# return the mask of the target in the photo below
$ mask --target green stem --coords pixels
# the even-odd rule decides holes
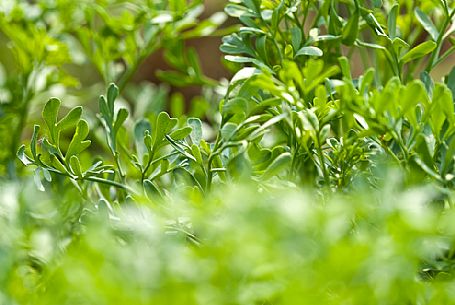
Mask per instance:
[[[56,174],[63,176],[65,176],[77,181],[83,181],[83,180],[95,182],[115,187],[121,189],[127,190],[133,194],[136,194],[136,192],[128,186],[125,184],[110,180],[94,176],[79,177],[75,177],[71,175],[68,173],[64,173],[60,171],[53,168],[47,168],[47,170]]]
[[[10,149],[10,157],[8,170],[8,174],[10,178],[14,177],[16,175],[15,162],[16,151],[17,151],[21,138],[28,116],[29,105],[33,95],[32,89],[27,86],[29,82],[30,73],[28,73],[23,76],[23,82],[24,84],[20,112],[18,126],[14,129]]]
[[[438,38],[436,42],[437,46],[435,51],[433,52],[431,56],[428,64],[426,70],[429,74],[435,65],[435,61],[437,62],[442,46],[445,33],[446,30],[455,14],[455,8],[447,17],[441,30],[438,36]]]
[[[320,139],[320,134],[318,130],[316,137],[317,136],[316,147],[318,155],[318,157],[321,169],[323,173],[324,179],[327,186],[330,186],[330,179],[328,171],[325,164],[324,157],[321,146]]]
[[[208,158],[207,167],[207,184],[206,182],[207,191],[211,190],[213,176],[212,167],[213,158],[218,154],[218,149],[221,143],[221,139],[219,134],[218,134],[216,139],[214,147]]]

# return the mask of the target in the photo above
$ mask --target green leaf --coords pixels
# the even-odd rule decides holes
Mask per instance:
[[[358,2],[354,1],[355,5],[355,9],[353,14],[349,18],[347,23],[344,27],[342,33],[342,40],[344,44],[349,45],[353,45],[356,39],[357,39],[359,27],[359,21],[360,15]]]
[[[439,108],[451,125],[455,124],[455,112],[452,94],[449,88],[444,85],[438,82],[435,86],[434,91],[432,105],[439,105],[438,109]],[[432,115],[435,111],[435,109],[432,109]]]
[[[122,108],[117,112],[117,115],[113,130],[114,134],[117,134],[118,131],[126,120],[129,114],[127,110],[128,109]]]
[[[329,124],[322,126],[320,133],[319,134],[319,141],[320,143],[324,143],[329,136],[330,135],[330,131],[331,129]]]
[[[73,154],[70,158],[70,167],[74,175],[75,175],[79,177],[83,177],[83,175],[81,169],[80,162],[78,157],[74,155]]]
[[[403,56],[400,58],[400,62],[404,64],[413,60],[418,59],[430,53],[435,49],[437,45],[435,42],[431,41],[426,41],[417,46],[413,48]]]
[[[135,140],[139,142],[142,142],[144,138],[146,131],[151,131],[151,126],[148,120],[145,119],[141,119],[135,124],[134,131]]]
[[[302,32],[300,28],[296,26],[295,25],[292,29],[291,27],[291,37],[292,45],[294,50],[299,49],[299,48],[302,43]]]
[[[119,94],[119,90],[117,86],[113,83],[111,83],[108,88],[107,93],[107,105],[110,113],[114,113],[114,103]]]
[[[183,155],[190,159],[194,161],[196,161],[196,159],[192,155],[185,151],[185,149],[178,143],[168,135],[165,135],[165,137],[174,148],[175,149]]]
[[[47,169],[43,167],[40,169],[42,169],[43,175],[46,181],[50,182],[52,181],[52,177],[48,169]]]
[[[421,81],[424,83],[426,91],[431,98],[433,95],[434,84],[433,80],[431,76],[427,71],[423,71],[420,76]]]
[[[189,118],[187,121],[187,123],[192,129],[190,136],[191,139],[194,144],[199,144],[202,138],[202,123],[200,119],[198,118]]]
[[[162,161],[161,159],[160,166],[160,172],[159,174],[160,176],[166,174],[167,170],[168,172],[169,166],[169,160],[165,159],[163,159]]]
[[[289,115],[287,113],[283,113],[279,115],[273,117],[268,120],[257,129],[249,135],[249,139],[252,141],[259,137],[260,136],[264,133],[265,133],[267,129],[284,119]]]
[[[397,36],[396,25],[397,16],[399,11],[399,4],[397,3],[395,3],[390,10],[388,14],[388,18],[387,21],[389,37],[392,39],[393,39]]]
[[[37,167],[34,172],[34,181],[36,186],[38,190],[44,192],[45,190],[44,186],[43,186],[41,178],[41,173],[42,171],[41,167]]]
[[[318,131],[319,129],[319,121],[316,115],[313,110],[309,109],[308,110],[304,110],[298,113],[299,118],[301,119],[304,130],[309,130],[309,131],[313,130]]]
[[[231,82],[232,83],[236,82],[241,80],[248,79],[254,75],[256,75],[260,73],[260,70],[257,69],[253,67],[245,67],[240,70],[232,77]]]
[[[149,151],[151,151],[153,143],[152,136],[151,136],[149,131],[147,129],[145,132],[144,139],[144,143]]]
[[[351,81],[352,81],[352,77],[351,72],[349,60],[345,57],[344,56],[339,58],[338,59],[341,69],[343,76],[344,77]]]
[[[85,140],[89,132],[89,130],[88,123],[84,120],[80,120],[77,125],[75,133],[69,145],[65,158],[68,161],[71,157],[71,156],[79,154],[81,152],[86,149],[90,145],[91,141],[89,140]]]
[[[108,107],[106,99],[104,96],[100,96],[99,101],[99,110],[102,116],[106,121],[107,125],[112,125],[113,116],[113,112],[111,113]]]
[[[369,87],[370,89],[374,80],[375,74],[375,69],[373,68],[369,68],[364,74],[360,82],[359,89],[360,93],[365,93],[368,89]]]
[[[203,164],[203,161],[201,152],[199,148],[196,144],[193,144],[191,147],[191,149],[192,153],[196,160],[198,164]]]
[[[65,130],[72,127],[76,126],[77,123],[81,116],[82,112],[82,108],[83,107],[79,106],[70,110],[70,112],[63,118],[57,123],[57,127],[59,130]]]
[[[177,124],[178,120],[174,118],[171,119],[167,113],[165,112],[160,112],[158,116],[156,122],[156,127],[154,135],[153,143],[154,146],[161,142],[163,140],[165,135]]]
[[[229,16],[233,17],[238,18],[241,16],[254,16],[254,15],[251,11],[244,7],[240,5],[236,4],[231,4],[231,3],[227,5],[226,4],[225,11]]]
[[[226,54],[225,59],[232,62],[241,63],[251,63],[255,61],[255,59],[253,58],[243,56],[239,56],[227,55]]]
[[[402,39],[398,37],[394,37],[392,41],[392,44],[394,48],[396,53],[400,53],[400,50],[404,48],[408,48],[410,47],[409,44]]]
[[[421,81],[415,80],[406,85],[406,87],[400,90],[400,105],[401,111],[409,121],[414,129],[418,129],[419,128],[415,110],[418,104],[421,103],[425,104],[424,100],[427,98],[425,89]]]
[[[37,157],[36,148],[37,143],[38,139],[38,135],[40,128],[40,126],[38,125],[34,125],[34,128],[31,141],[30,147],[33,158],[36,160]]]
[[[228,141],[231,139],[235,132],[238,126],[234,123],[228,122],[229,123],[224,124],[220,132],[223,140]]]
[[[34,163],[32,159],[30,157],[29,158],[25,152],[25,145],[21,145],[18,150],[16,155],[22,163],[26,166],[30,165]]]
[[[51,136],[52,141],[55,142],[57,133],[55,128],[56,126],[58,113],[59,107],[60,109],[61,101],[57,98],[51,98],[46,104],[42,112],[42,116],[47,126]]]
[[[381,0],[373,0],[373,4],[375,8],[379,8],[382,7],[383,3],[383,1]]]
[[[142,162],[145,153],[148,151],[147,146],[145,143],[145,139],[146,133],[150,135],[151,128],[150,123],[145,119],[140,119],[135,125],[134,129],[134,133],[136,149],[139,158]]]
[[[449,89],[451,90],[453,97],[455,97],[455,67],[454,67],[447,76],[446,79],[446,83]]]
[[[277,175],[283,171],[289,168],[289,165],[292,160],[292,158],[291,154],[286,152],[287,153],[283,153],[274,159],[272,163],[268,166],[262,176],[262,179],[269,179],[272,177]]]
[[[224,103],[222,111],[223,115],[234,114],[245,114],[248,110],[248,102],[245,98],[241,97],[235,97],[233,98],[228,100]]]
[[[175,130],[171,132],[169,136],[174,140],[181,140],[187,137],[191,133],[192,129],[192,128],[187,126],[187,127],[180,128]]]
[[[147,196],[150,197],[158,196],[161,197],[162,195],[158,187],[151,181],[147,179],[146,178],[143,182],[143,186]]]
[[[336,36],[340,35],[342,30],[342,23],[339,16],[338,16],[336,7],[335,2],[336,1],[328,1],[331,3],[330,10],[330,15],[329,30],[329,34]]]
[[[46,138],[43,138],[41,143],[44,150],[48,152],[49,154],[53,155],[57,155],[59,154],[59,150],[58,150],[57,146],[56,146],[48,141]]]
[[[439,36],[439,32],[433,23],[430,17],[422,11],[421,12],[420,8],[416,7],[414,11],[415,14],[417,19],[423,27],[430,35],[434,41],[437,41]]]
[[[311,46],[307,46],[309,47],[303,47],[296,52],[295,57],[302,56],[302,55],[309,56],[314,56],[319,57],[323,56],[323,51],[317,47]]]
[[[373,29],[378,36],[387,36],[384,31],[382,27],[379,23],[376,18],[372,12],[362,7],[361,6],[360,10],[363,18],[370,27],[371,28]]]

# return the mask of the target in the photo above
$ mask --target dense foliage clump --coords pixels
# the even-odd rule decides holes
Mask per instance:
[[[453,298],[455,250],[454,204],[455,164],[455,73],[451,56],[455,48],[455,3],[451,1],[284,0],[280,1],[243,0],[226,3],[224,11],[205,17],[203,1],[10,1],[0,4],[0,91],[0,229],[0,304],[450,304]],[[219,36],[224,66],[232,73],[228,80],[207,78],[198,55],[187,41],[209,36]],[[169,70],[156,72],[161,85],[135,81],[136,74],[150,56],[162,53]],[[187,102],[177,88],[197,87],[201,93]]]

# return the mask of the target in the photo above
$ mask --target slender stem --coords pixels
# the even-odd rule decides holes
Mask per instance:
[[[10,158],[9,162],[8,174],[11,178],[16,175],[15,165],[14,164],[16,153],[17,148],[18,148],[22,133],[26,123],[28,116],[29,105],[33,95],[32,89],[28,87],[29,80],[31,73],[26,73],[28,74],[23,75],[23,80],[24,84],[23,89],[21,105],[20,109],[19,122],[16,128],[14,129],[10,149]]]
[[[213,176],[213,173],[211,169],[212,167],[213,158],[218,154],[218,149],[221,142],[219,134],[218,133],[214,147],[208,158],[207,167],[207,181],[206,185],[207,189],[208,192],[211,188]]]
[[[326,166],[323,153],[321,147],[320,139],[320,135],[319,130],[316,135],[317,136],[316,147],[318,155],[318,157],[322,172],[323,172],[324,179],[327,186],[330,186],[330,179],[328,171],[326,167]]]
[[[438,36],[438,38],[436,42],[437,46],[436,49],[432,54],[428,63],[426,70],[427,72],[431,72],[435,65],[435,61],[437,61],[441,50],[446,29],[449,25],[455,15],[455,8],[447,17],[441,30]]]
[[[94,176],[76,177],[73,176],[68,173],[65,173],[60,171],[53,168],[45,168],[49,171],[62,176],[65,176],[77,181],[83,181],[83,180],[95,182],[103,184],[108,185],[121,189],[127,190],[132,193],[136,195],[136,192],[128,186],[124,184],[114,181]]]
[[[433,69],[434,68],[446,59],[455,51],[455,46],[452,46],[441,56],[437,59],[433,65]]]
[[[154,165],[153,159],[155,152],[154,148],[152,146],[152,149],[151,149],[148,162],[146,166],[142,172],[141,177],[141,181],[143,182],[146,176],[148,170],[153,163]]]
[[[133,193],[135,193],[130,187],[124,184],[114,181],[98,177],[94,176],[90,176],[86,177],[83,177],[79,178],[79,177],[75,180],[85,180],[89,181],[96,182],[112,186],[122,189],[127,190]]]

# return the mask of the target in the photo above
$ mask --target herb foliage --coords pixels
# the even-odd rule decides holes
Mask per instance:
[[[101,2],[40,1],[36,4],[16,3],[0,6],[1,31],[14,57],[14,65],[1,61],[9,75],[0,83],[5,101],[1,103],[0,131],[3,180],[0,205],[0,227],[8,233],[0,241],[0,265],[5,272],[0,277],[0,301],[9,304],[61,304],[65,302],[91,304],[297,304],[402,304],[450,304],[452,298],[454,251],[453,211],[455,174],[455,67],[440,79],[436,77],[444,63],[452,62],[455,3],[448,1],[231,0],[222,12],[200,22],[202,1],[105,1]],[[195,99],[192,111],[184,113],[181,95],[170,96],[149,84],[135,86],[131,79],[149,55],[163,48],[166,60],[175,70],[157,72],[163,81],[176,86],[203,85],[204,95]],[[197,52],[184,46],[187,38],[224,34],[220,46],[226,66],[234,73],[229,81],[212,80],[203,74]],[[65,95],[48,98],[26,144],[18,145],[29,121],[34,121],[32,106],[58,87],[65,87]],[[97,107],[89,104],[74,106],[64,100],[75,98],[68,88],[77,85],[93,99],[93,92],[102,88]],[[96,85],[85,84],[72,69],[88,66],[99,74]],[[219,28],[228,15],[239,23],[235,27]]]

